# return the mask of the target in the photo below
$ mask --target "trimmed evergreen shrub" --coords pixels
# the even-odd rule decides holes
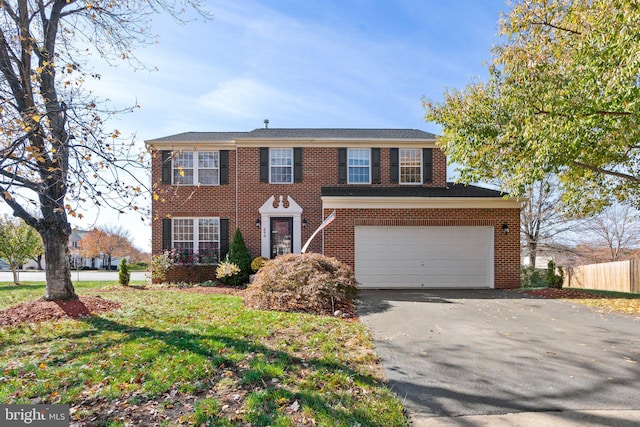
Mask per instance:
[[[279,256],[264,264],[255,275],[254,281],[247,289],[245,296],[246,305],[253,308],[285,311],[306,312],[332,315],[337,307],[344,303],[350,302],[356,293],[356,284],[353,269],[335,259],[318,254],[309,253],[307,254],[291,254]]]
[[[237,284],[244,284],[248,283],[249,274],[251,273],[251,257],[247,249],[241,232],[239,228],[236,228],[233,239],[230,245],[227,257],[227,261],[236,265],[240,268],[237,278]]]
[[[119,265],[118,281],[120,285],[126,286],[128,285],[130,281],[130,277],[129,266],[127,263],[127,259],[123,257]]]

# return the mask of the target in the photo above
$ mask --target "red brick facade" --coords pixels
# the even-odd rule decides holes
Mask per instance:
[[[495,288],[501,289],[516,288],[520,286],[520,240],[519,236],[520,222],[520,209],[511,209],[355,209],[337,209],[335,222],[325,230],[325,254],[333,256],[354,267],[354,231],[356,226],[368,225],[384,226],[494,226],[494,274]],[[511,231],[506,235],[503,230],[503,224],[507,224]],[[331,210],[326,210],[325,215],[331,214]]]
[[[216,217],[228,219],[229,240],[238,226],[253,258],[261,255],[264,227],[255,226],[260,217],[259,208],[272,196],[293,199],[302,209],[301,219],[307,224],[301,228],[300,240],[303,245],[332,209],[323,209],[322,187],[346,188],[359,187],[403,190],[411,186],[391,182],[391,150],[396,144],[392,141],[368,140],[341,141],[318,139],[252,140],[246,137],[225,139],[197,140],[188,133],[146,142],[153,149],[152,176],[154,187],[152,238],[152,254],[162,253],[163,219],[183,217]],[[519,208],[455,209],[338,209],[335,222],[324,230],[324,243],[321,235],[315,238],[308,250],[333,256],[353,266],[354,262],[354,227],[381,221],[390,221],[381,225],[430,225],[437,221],[439,225],[472,225],[478,223],[495,226],[495,288],[510,288],[519,286]],[[162,183],[162,150],[228,151],[228,183],[214,186],[176,186]],[[339,147],[380,148],[380,184],[350,185],[339,182],[338,163]],[[271,184],[260,181],[260,147],[302,147],[302,181],[290,184]],[[421,141],[397,141],[398,146],[433,149],[433,180],[417,187],[443,189],[447,186],[445,154],[434,145],[433,139],[425,138]],[[506,236],[501,230],[504,223],[508,224],[512,232]]]

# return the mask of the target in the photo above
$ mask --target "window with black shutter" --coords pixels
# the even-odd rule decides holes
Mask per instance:
[[[169,150],[161,150],[162,172],[162,184],[171,184],[172,178],[172,172],[171,151]]]
[[[298,183],[302,181],[303,167],[302,169],[302,149],[302,147],[294,148],[293,154],[294,159],[294,182]]]
[[[433,149],[429,148],[423,148],[423,179],[424,183],[431,183],[433,180]]]
[[[259,159],[260,165],[259,164],[260,170],[260,182],[269,182],[269,148],[265,147],[260,147],[260,155]]]
[[[399,148],[390,148],[390,183],[397,184],[399,181]]]
[[[371,174],[371,180],[372,184],[381,184],[381,168],[380,166],[381,152],[380,148],[371,148],[371,167],[372,165]]]
[[[222,185],[229,184],[229,150],[221,150],[219,153],[220,159],[219,157],[220,165],[219,171],[220,175],[220,184]]]
[[[347,148],[338,148],[338,183],[347,183]]]

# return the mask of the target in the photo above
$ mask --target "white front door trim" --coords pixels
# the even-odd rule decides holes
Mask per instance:
[[[271,252],[271,224],[270,217],[289,217],[293,218],[293,253],[300,254],[302,245],[301,241],[302,223],[301,218],[303,210],[290,196],[287,196],[288,207],[285,207],[284,196],[280,195],[278,200],[278,204],[274,208],[275,196],[271,196],[258,210],[261,215],[261,257],[270,258]]]

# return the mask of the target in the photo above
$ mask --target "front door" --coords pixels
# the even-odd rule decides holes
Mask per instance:
[[[289,217],[287,218],[271,217],[271,258],[274,258],[279,255],[288,254],[293,252],[293,218]]]

